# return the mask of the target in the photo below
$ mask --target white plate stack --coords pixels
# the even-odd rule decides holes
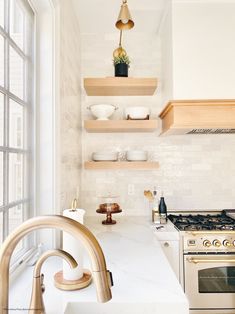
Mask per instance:
[[[93,152],[92,155],[92,160],[95,161],[117,161],[118,159],[118,152]]]
[[[147,161],[148,157],[148,153],[146,151],[140,150],[129,150],[128,152],[127,150],[126,157],[128,161]]]

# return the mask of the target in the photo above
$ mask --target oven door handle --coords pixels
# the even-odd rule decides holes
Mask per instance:
[[[186,233],[194,236],[207,234],[211,234],[211,231],[205,230],[201,231],[186,231]],[[213,230],[213,234],[233,234],[234,236],[234,230],[217,230],[219,231]]]
[[[235,259],[208,259],[210,258],[206,259],[202,259],[192,258],[186,258],[187,262],[196,264],[201,263],[222,263],[220,262],[225,263],[235,263]]]

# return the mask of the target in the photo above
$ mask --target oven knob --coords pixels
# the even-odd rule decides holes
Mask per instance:
[[[214,240],[213,243],[214,246],[219,247],[221,246],[221,242],[218,240]]]
[[[225,240],[224,239],[223,244],[225,247],[230,247],[232,244],[229,242],[231,241]]]
[[[203,246],[208,247],[212,246],[211,245],[211,242],[208,240],[204,240],[203,242]]]

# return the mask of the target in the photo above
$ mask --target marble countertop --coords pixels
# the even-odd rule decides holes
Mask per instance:
[[[128,217],[122,216],[117,218],[118,224],[110,226],[105,226],[101,224],[102,217],[97,217],[86,219],[85,224],[96,236],[104,252],[108,269],[112,271],[114,283],[112,290],[113,299],[107,303],[110,306],[118,303],[131,304],[139,309],[143,306],[143,311],[137,312],[147,314],[149,305],[149,313],[154,313],[154,305],[158,314],[188,314],[188,303],[183,291],[162,250],[156,234],[162,234],[165,232],[173,234],[177,238],[177,233],[170,223],[167,225],[164,230],[160,229],[156,233],[155,229],[146,217]],[[61,269],[61,260],[53,257],[48,260],[43,267],[43,271],[45,275],[45,281],[46,291],[44,294],[44,301],[48,313],[63,313],[67,305],[70,309],[65,313],[73,313],[72,304],[74,307],[74,313],[76,313],[76,304],[83,302],[96,302],[96,294],[93,282],[89,287],[79,291],[67,292],[56,289],[53,284],[53,276],[57,271]],[[27,267],[26,271],[14,282],[11,288],[11,301],[10,306],[13,308],[21,307],[26,308],[30,298],[31,284],[31,276],[33,267]],[[90,268],[89,262],[85,255],[85,267]],[[24,297],[19,293],[24,289]]]

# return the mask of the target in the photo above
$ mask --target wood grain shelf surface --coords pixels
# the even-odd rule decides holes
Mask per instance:
[[[97,162],[93,161],[86,161],[84,165],[85,169],[92,170],[119,170],[123,169],[130,170],[155,170],[159,168],[159,164],[158,162],[140,161],[119,161],[121,162],[116,161],[112,162],[113,161],[101,161]]]
[[[84,126],[87,131],[87,132],[94,133],[112,133],[117,132],[115,133],[121,132],[119,133],[126,132],[155,132],[158,126],[157,120],[102,120],[87,120],[85,121],[84,122]]]
[[[153,95],[157,87],[157,78],[144,78],[122,77],[108,77],[104,78],[84,78],[84,87],[88,96],[146,96]]]
[[[223,134],[230,133],[235,134],[235,100],[231,99],[223,100],[213,99],[211,100],[174,100],[170,101],[160,114],[159,116],[162,120],[162,134],[169,135],[176,134],[207,134],[212,133],[216,134],[223,133]]]

